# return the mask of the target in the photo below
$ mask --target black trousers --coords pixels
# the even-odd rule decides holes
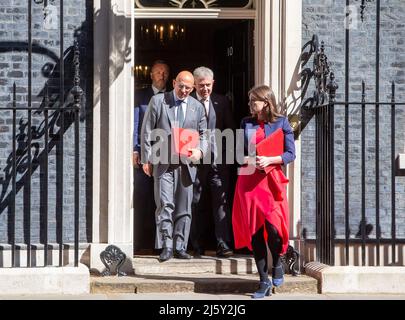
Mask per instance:
[[[208,219],[208,215],[212,212],[215,228],[215,236],[217,244],[223,241],[229,243],[231,230],[230,220],[229,187],[230,172],[228,167],[224,165],[218,165],[214,167],[210,165],[200,165],[198,168],[197,177],[193,187],[192,217],[192,221],[190,238],[193,249],[197,249],[203,246],[203,240],[207,231],[209,231]],[[210,203],[206,200],[211,199]]]
[[[155,246],[155,236],[156,230],[155,213],[156,207],[154,199],[154,185],[153,178],[146,175],[141,168],[135,168],[134,171],[134,250],[145,249],[153,249]]]
[[[279,266],[281,263],[280,259],[280,255],[282,247],[282,243],[277,231],[275,227],[267,221],[265,221],[265,225],[256,232],[252,237],[252,245],[253,253],[257,268],[260,277],[260,281],[268,281],[268,266],[267,251],[266,242],[264,236],[264,227],[266,228],[267,236],[268,234],[267,244],[271,253],[273,262],[273,267]]]

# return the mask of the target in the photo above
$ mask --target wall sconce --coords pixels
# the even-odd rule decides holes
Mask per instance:
[[[185,36],[186,30],[185,26],[177,23],[169,22],[155,23],[151,24],[147,22],[140,26],[140,37],[141,41],[158,41],[162,44],[167,43],[167,41],[179,40],[183,40]]]
[[[58,29],[58,8],[54,5],[55,0],[33,0],[35,4],[43,4],[44,6],[43,10],[44,14],[44,21],[43,26],[45,30],[54,30]]]
[[[148,79],[150,72],[150,67],[145,65],[136,65],[134,68],[135,73],[135,77],[139,79],[144,80]]]

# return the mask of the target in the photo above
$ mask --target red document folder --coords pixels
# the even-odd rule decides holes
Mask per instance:
[[[195,130],[183,128],[172,128],[172,139],[175,153],[181,156],[190,157],[191,153],[188,149],[192,148],[196,148],[199,144],[199,133]]]
[[[275,156],[279,156],[283,154],[284,150],[284,134],[281,127],[279,128],[263,140],[256,145],[256,151],[258,156],[268,156],[266,157]],[[264,168],[267,175],[274,167],[273,164]]]

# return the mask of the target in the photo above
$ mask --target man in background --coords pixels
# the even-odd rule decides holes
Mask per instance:
[[[192,211],[191,241],[194,251],[194,256],[198,257],[204,254],[204,248],[203,239],[209,229],[207,224],[209,212],[211,211],[214,219],[215,229],[215,236],[217,244],[216,253],[217,257],[228,257],[233,255],[233,251],[229,248],[231,228],[230,222],[229,187],[230,174],[229,167],[225,164],[226,144],[224,140],[220,142],[215,140],[214,130],[218,128],[221,132],[226,129],[234,129],[234,125],[230,103],[226,97],[212,92],[214,84],[214,75],[211,69],[204,67],[200,67],[195,69],[193,73],[195,81],[196,95],[196,99],[200,101],[204,108],[207,119],[207,127],[211,133],[210,142],[210,148],[211,154],[207,154],[206,157],[211,157],[211,161],[204,161],[205,164],[198,164],[197,178],[194,184]],[[215,163],[219,153],[222,153],[222,159],[221,163]]]
[[[134,126],[133,139],[134,146],[133,151],[133,163],[135,168],[134,173],[134,227],[135,251],[142,246],[142,249],[150,249],[154,248],[155,229],[155,209],[153,179],[144,173],[140,165],[140,135],[143,119],[150,100],[154,95],[166,92],[166,88],[169,75],[169,67],[163,60],[158,60],[153,63],[151,70],[150,77],[152,81],[151,85],[135,92]]]

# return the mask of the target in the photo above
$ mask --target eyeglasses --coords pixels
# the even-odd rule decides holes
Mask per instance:
[[[181,90],[183,90],[183,88],[186,92],[190,92],[193,88],[194,87],[187,86],[183,84],[177,84],[176,82],[176,86]]]
[[[261,102],[265,103],[267,101],[265,100],[249,100],[248,105],[250,106],[254,106],[256,102]]]

